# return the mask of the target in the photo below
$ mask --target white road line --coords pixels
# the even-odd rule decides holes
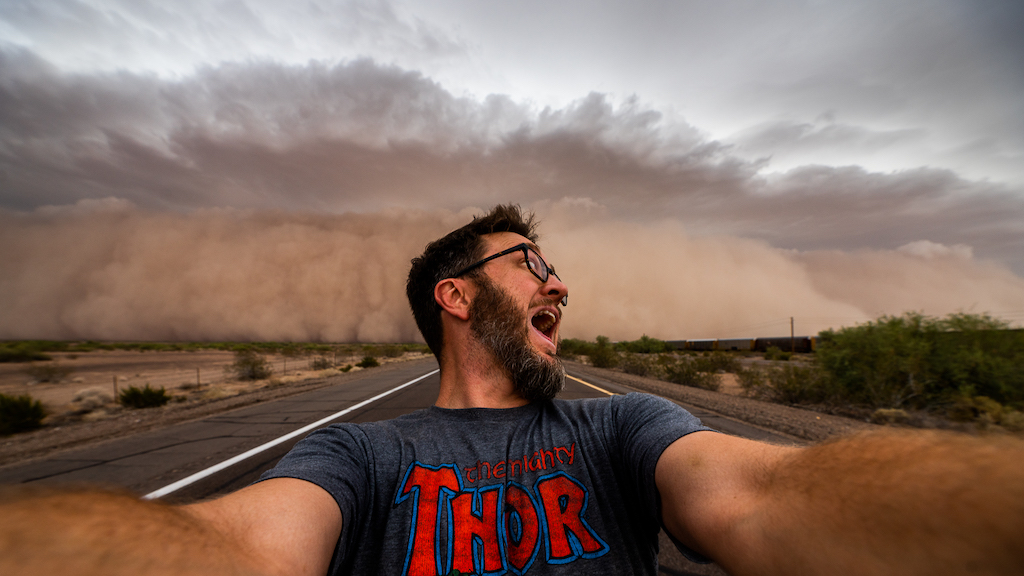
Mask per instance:
[[[156,499],[176,491],[201,479],[207,477],[299,435],[321,426],[346,414],[376,401],[439,372],[438,369],[433,371],[329,416],[229,459],[143,496],[143,499]]]
[[[615,395],[615,393],[606,390],[595,385],[589,383],[576,377],[566,374],[566,378],[567,377],[578,382],[608,395]]]

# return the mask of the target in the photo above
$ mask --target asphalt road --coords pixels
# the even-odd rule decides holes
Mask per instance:
[[[433,359],[401,364],[390,370],[368,370],[362,379],[278,400],[250,406],[211,417],[61,453],[47,458],[0,468],[0,484],[33,483],[85,483],[124,487],[143,496],[317,421],[358,405],[382,393],[437,369]],[[180,488],[161,499],[171,502],[185,502],[217,496],[248,485],[270,468],[302,437],[303,433],[211,475]],[[439,392],[439,377],[434,374],[395,392],[357,408],[332,421],[366,422],[388,419],[431,405]],[[693,407],[683,405],[708,425],[729,434],[770,441],[788,441],[764,430]],[[629,389],[599,378],[578,376],[570,372],[562,398],[602,397],[610,393],[628,393]],[[662,572],[671,576],[687,574],[722,574],[713,567],[699,567],[684,560],[666,541],[663,545]]]

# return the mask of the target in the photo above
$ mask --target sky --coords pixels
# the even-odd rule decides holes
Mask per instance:
[[[401,291],[409,260],[428,242],[498,202],[518,202],[541,216],[541,244],[571,288],[565,336],[695,338],[786,334],[791,316],[802,333],[867,321],[882,314],[986,312],[1018,324],[1024,322],[1024,36],[1024,5],[1017,1],[924,0],[841,2],[836,0],[563,2],[452,0],[425,3],[328,0],[295,1],[8,0],[0,4],[0,242],[7,248],[0,260],[0,338],[407,340],[417,338]]]

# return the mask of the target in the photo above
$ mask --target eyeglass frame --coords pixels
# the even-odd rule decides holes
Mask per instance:
[[[519,251],[523,252],[527,267],[534,276],[543,283],[547,282],[549,277],[553,275],[561,282],[560,278],[553,267],[549,265],[537,251],[529,244],[524,242],[487,257],[468,266],[452,276],[454,278],[459,277],[481,266],[490,261],[509,254]],[[529,252],[533,253],[541,264],[546,277],[542,277],[538,271],[534,269],[530,262]],[[567,306],[567,293],[561,300],[562,307]]]

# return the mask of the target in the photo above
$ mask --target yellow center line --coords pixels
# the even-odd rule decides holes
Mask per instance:
[[[611,395],[615,395],[615,393],[609,391],[570,375],[566,374],[566,377],[606,394]]]

